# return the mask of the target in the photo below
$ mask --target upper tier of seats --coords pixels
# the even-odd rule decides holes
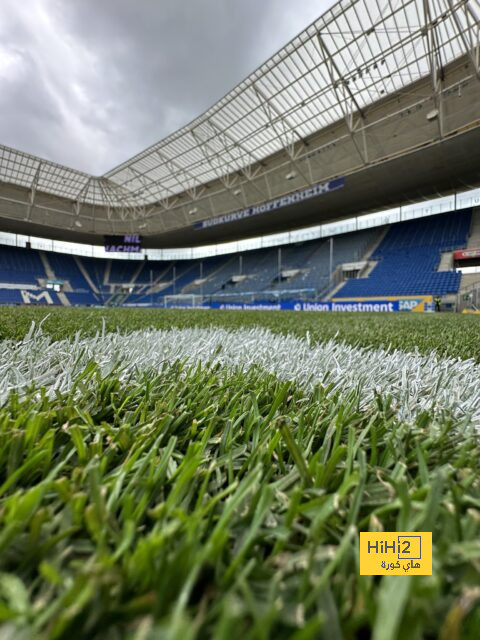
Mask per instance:
[[[336,293],[336,298],[389,296],[398,295],[431,295],[440,296],[458,291],[460,284],[461,274],[454,271],[437,272],[442,253],[466,246],[471,220],[471,210],[465,210],[399,223],[391,226],[385,237],[371,257],[378,262],[367,278],[351,279]]]

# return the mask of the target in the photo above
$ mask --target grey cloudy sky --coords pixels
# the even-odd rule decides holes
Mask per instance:
[[[185,124],[212,104],[333,4],[333,0],[2,0],[0,4],[0,143],[99,175]]]

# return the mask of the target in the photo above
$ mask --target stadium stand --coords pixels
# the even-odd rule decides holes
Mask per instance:
[[[73,256],[66,254],[52,252],[48,252],[48,260],[56,278],[66,280],[68,280],[73,290],[80,290],[90,291],[90,287],[88,283],[78,267],[76,262]]]
[[[16,247],[4,246],[0,246],[0,283],[16,283],[38,285],[38,280],[42,278],[46,278],[45,270],[38,251]]]
[[[147,261],[142,261],[143,266],[135,280],[135,285],[149,285],[167,278],[168,271],[172,268],[172,263],[168,262],[156,261],[151,260]]]
[[[101,298],[91,291],[79,292],[78,290],[73,292],[69,292],[65,294],[68,300],[72,306],[86,306],[97,305],[101,303]]]
[[[313,288],[320,293],[328,289],[330,280],[330,242],[326,240],[312,247],[310,243],[306,243],[298,249],[294,247],[286,253],[284,263],[282,255],[282,265],[284,269],[291,269],[300,268],[299,276],[291,278],[288,282],[280,282],[276,284],[276,288],[287,289]],[[336,236],[333,241],[333,272],[343,263],[361,260],[370,244],[379,233],[379,229],[371,229],[350,234]]]
[[[134,282],[139,273],[143,268],[145,261],[133,260],[116,260],[111,260],[110,270],[108,276],[108,282],[114,284],[129,284]]]
[[[214,298],[220,294],[232,301],[248,293],[254,295],[270,292],[265,299],[269,299],[278,292],[282,292],[283,297],[288,297],[288,291],[310,291],[312,297],[327,291],[330,281],[330,245],[328,240],[315,240],[307,242],[282,246],[280,257],[280,273],[278,248],[264,249],[246,252],[241,257],[236,255],[221,259],[216,258],[214,263],[204,263],[204,282],[200,285],[188,287],[188,292],[198,294],[203,290],[203,295]],[[360,259],[368,246],[379,233],[379,229],[372,229],[355,233],[336,236],[334,240],[333,263],[333,271],[344,262]],[[243,279],[235,281],[240,275]]]
[[[284,299],[297,297],[320,298],[334,292],[330,269],[334,273],[345,264],[357,261],[373,266],[365,277],[352,278],[335,288],[335,298],[430,294],[440,296],[459,291],[461,275],[453,270],[437,271],[443,253],[466,246],[472,218],[471,210],[467,210],[394,224],[388,229],[381,227],[335,236],[333,240],[332,263],[330,265],[330,239],[325,239],[206,258],[202,260],[162,261],[101,259],[5,246],[0,248],[0,304],[20,304],[26,301],[42,304],[47,278],[53,276],[64,283],[63,292],[58,296],[49,290],[52,303],[77,305],[119,304],[162,305],[166,295],[202,295],[206,300],[228,301],[245,300],[247,295],[256,300]]]
[[[176,273],[175,286],[173,282],[173,262],[163,273],[163,280],[171,281],[169,285],[153,293],[148,290],[128,297],[128,303],[133,304],[151,303],[160,304],[166,295],[179,294],[201,294],[206,298],[233,301],[243,299],[247,294],[265,300],[275,298],[281,291],[282,297],[292,297],[296,291],[307,291],[312,298],[327,290],[330,277],[330,249],[328,240],[314,240],[309,242],[281,247],[281,273],[279,273],[279,256],[277,247],[254,250],[239,254],[213,257],[202,260],[202,269],[199,261],[180,261],[175,264]],[[379,233],[379,229],[371,229],[353,234],[338,236],[334,238],[333,271],[342,262],[359,259],[373,238]],[[143,274],[148,273],[151,264],[147,262]],[[281,274],[292,273],[289,277],[283,278]]]
[[[105,259],[85,257],[78,258],[89,277],[94,285],[100,293],[109,293],[109,286],[104,285],[104,281],[106,273],[106,269],[109,262]]]
[[[0,304],[5,305],[13,305],[22,304],[23,300],[22,299],[21,294],[19,289],[0,289]]]
[[[389,296],[394,295],[431,295],[440,296],[458,291],[462,275],[454,271],[437,271],[442,252],[465,247],[467,242],[471,221],[471,210],[460,211],[399,223],[392,226],[371,258],[378,262],[367,278],[350,279],[336,294],[336,298]]]

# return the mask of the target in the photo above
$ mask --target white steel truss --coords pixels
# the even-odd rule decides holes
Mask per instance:
[[[191,202],[197,200],[207,182],[219,179],[229,191],[235,190],[237,173],[253,183],[263,161],[276,152],[285,151],[299,172],[298,156],[305,151],[305,142],[311,135],[340,120],[345,121],[361,163],[369,162],[363,122],[365,109],[381,98],[394,93],[422,78],[431,77],[432,93],[439,111],[439,133],[442,137],[442,94],[443,70],[448,63],[467,55],[480,81],[480,0],[341,0],[203,114],[189,124],[98,178],[0,145],[0,181],[29,188],[29,216],[38,191],[72,200],[74,215],[80,215],[83,204],[105,206],[109,219],[134,220],[148,216],[148,207],[159,205],[165,212],[172,208],[176,195],[187,194]]]

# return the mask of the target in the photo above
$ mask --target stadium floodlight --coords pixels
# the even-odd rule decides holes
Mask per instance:
[[[287,174],[286,174],[285,178],[288,180],[291,180],[295,178],[297,174],[295,172],[291,172]]]
[[[198,210],[195,206],[194,208],[190,209],[188,213],[190,214],[188,215],[193,215],[197,213],[198,211]]]
[[[426,116],[427,120],[431,122],[437,119],[439,115],[439,111],[438,109],[434,109],[430,111],[429,111]]]

